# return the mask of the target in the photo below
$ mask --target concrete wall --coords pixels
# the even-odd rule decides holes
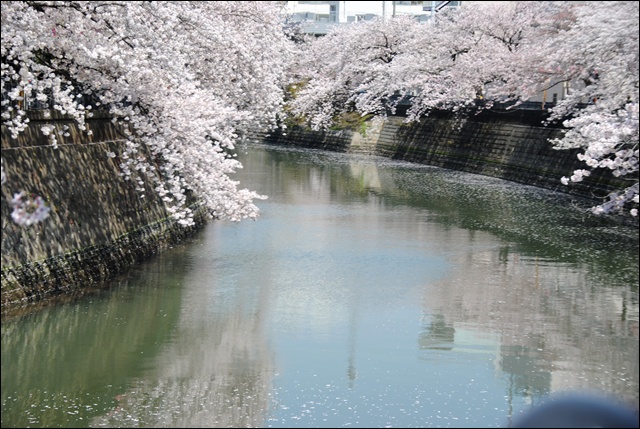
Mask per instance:
[[[315,131],[299,127],[288,130],[286,136],[277,131],[268,136],[255,136],[265,142],[345,152],[369,153],[396,159],[486,175],[588,198],[597,201],[612,191],[628,186],[625,182],[602,169],[596,170],[582,182],[565,186],[560,183],[561,176],[572,176],[574,169],[585,168],[585,164],[577,159],[578,150],[555,150],[549,140],[561,136],[564,129],[560,126],[543,126],[544,112],[530,111],[499,112],[483,111],[479,114],[461,116],[448,112],[436,112],[416,123],[405,124],[402,117],[388,117],[381,125],[374,124],[368,128],[365,138],[353,131]]]
[[[3,316],[6,309],[54,295],[78,290],[89,285],[96,285],[114,276],[130,266],[149,257],[189,236],[205,223],[204,211],[197,212],[197,227],[186,229],[177,225],[170,219],[162,201],[158,198],[149,182],[145,179],[146,197],[141,199],[133,181],[126,181],[118,175],[120,171],[118,158],[108,158],[107,152],[119,153],[124,143],[122,132],[105,116],[98,115],[88,122],[86,131],[79,130],[74,122],[63,117],[45,118],[41,112],[30,112],[31,122],[27,132],[12,140],[6,127],[2,125],[2,154],[7,181],[2,187],[1,211],[2,225],[2,299]],[[51,209],[50,216],[38,225],[18,226],[11,218],[10,202],[14,192],[20,191],[41,195]],[[67,132],[71,135],[55,150],[38,130],[45,124],[54,125],[60,133]]]

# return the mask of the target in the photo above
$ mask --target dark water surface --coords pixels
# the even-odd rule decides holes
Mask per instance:
[[[614,225],[585,211],[586,204],[562,195],[486,177],[356,155],[256,146],[238,155],[245,167],[236,176],[243,186],[269,196],[258,202],[262,215],[257,221],[213,222],[190,241],[134,269],[107,288],[71,301],[2,321],[2,427],[507,427],[513,418],[541,402],[549,394],[566,391],[596,392],[636,404],[639,398],[638,269],[638,228]]]

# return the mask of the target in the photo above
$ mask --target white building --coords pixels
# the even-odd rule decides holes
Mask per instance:
[[[303,23],[305,32],[318,35],[325,34],[331,26],[373,19],[377,17],[389,17],[401,15],[413,16],[420,21],[429,21],[437,11],[445,7],[458,7],[462,1],[287,1],[287,23]]]

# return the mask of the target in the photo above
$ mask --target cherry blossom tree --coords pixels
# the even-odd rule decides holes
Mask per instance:
[[[474,106],[478,96],[490,84],[493,96],[506,100],[515,98],[507,79],[513,80],[515,65],[526,59],[522,49],[532,18],[537,12],[534,2],[481,2],[476,5],[440,13],[436,25],[428,25],[406,16],[377,19],[334,28],[332,32],[312,43],[306,51],[306,74],[302,73],[308,83],[292,103],[294,113],[307,117],[313,127],[328,127],[331,116],[345,109],[355,109],[363,113],[378,113],[395,107],[394,102],[406,95],[412,95],[412,105],[409,111],[409,120],[416,120],[433,109],[459,109],[466,106]]]
[[[337,116],[343,113],[355,110],[360,111],[363,115],[369,113],[382,114],[402,83],[395,79],[391,65],[406,46],[409,38],[422,28],[417,21],[407,16],[387,20],[379,19],[333,27],[328,34],[302,45],[296,69],[300,80],[300,87],[296,93],[296,97],[288,103],[292,114],[306,117],[311,127],[315,129],[328,128]]]
[[[575,22],[568,29],[559,31],[550,46],[544,67],[555,74],[554,79],[576,82],[568,96],[559,102],[552,110],[552,119],[565,119],[564,124],[568,129],[563,138],[554,141],[558,149],[583,148],[579,156],[588,168],[575,171],[571,177],[562,179],[565,184],[580,181],[595,168],[610,169],[614,176],[628,178],[629,186],[611,194],[604,203],[594,208],[595,213],[623,212],[632,202],[631,215],[637,216],[638,194],[638,150],[639,50],[639,6],[637,2],[617,1],[613,2],[590,2],[586,5],[575,8]]]
[[[466,2],[458,9],[440,12],[432,24],[420,24],[398,17],[339,27],[325,37],[319,39],[306,49],[306,72],[299,72],[305,85],[291,104],[293,113],[306,118],[313,128],[329,127],[334,115],[349,109],[365,113],[381,113],[383,103],[392,108],[400,95],[412,94],[412,101],[407,120],[413,122],[434,109],[465,110],[477,108],[479,98],[483,99],[482,107],[491,108],[495,102],[505,102],[515,107],[555,85],[566,82],[571,88],[569,95],[551,108],[550,121],[563,121],[566,131],[563,138],[552,141],[557,149],[581,148],[584,152],[579,155],[588,168],[578,170],[569,178],[560,179],[566,184],[579,181],[594,168],[609,168],[615,176],[629,178],[629,186],[611,194],[604,203],[593,208],[596,213],[627,212],[637,217],[638,193],[638,3],[626,1],[612,2]]]
[[[465,2],[459,9],[438,13],[436,21],[426,25],[404,16],[334,27],[330,34],[298,45],[298,54],[281,28],[280,2],[2,2],[2,117],[14,136],[30,125],[19,103],[24,96],[44,101],[51,93],[56,103],[54,108],[75,118],[81,128],[92,109],[108,107],[115,120],[128,124],[127,147],[119,156],[123,176],[137,181],[142,173],[152,178],[174,216],[187,225],[193,221],[185,200],[188,190],[202,198],[213,216],[237,220],[256,216],[255,193],[239,189],[228,175],[242,166],[228,154],[242,135],[255,126],[268,130],[277,124],[291,63],[296,75],[295,97],[288,103],[290,113],[305,118],[314,129],[329,127],[336,116],[347,111],[383,114],[405,95],[413,96],[407,120],[413,121],[435,109],[475,109],[481,96],[487,109],[498,100],[516,105],[563,81],[571,85],[571,93],[552,108],[550,120],[563,120],[567,130],[563,138],[553,141],[558,149],[581,148],[586,167],[561,180],[567,184],[581,180],[594,168],[609,168],[615,176],[629,178],[629,187],[616,192],[594,210],[600,214],[625,211],[637,216],[638,192],[638,3],[634,2]],[[45,216],[39,201],[16,192],[13,207],[24,207]],[[139,155],[144,147],[162,162],[158,169]],[[41,128],[54,146],[64,138],[48,127]],[[96,102],[83,104],[81,95],[90,95]]]
[[[81,129],[85,129],[85,121],[95,109],[107,109],[116,122],[125,124],[126,146],[122,153],[104,155],[120,158],[123,177],[141,182],[142,175],[149,177],[171,213],[183,225],[193,225],[192,214],[186,204],[186,194],[191,191],[204,202],[211,216],[235,221],[245,218],[256,218],[258,211],[252,200],[264,197],[238,186],[228,175],[242,166],[231,154],[240,137],[250,129],[274,127],[282,108],[287,66],[293,45],[282,30],[281,17],[282,2],[234,1],[201,2],[47,1],[11,1],[2,3],[2,120],[14,137],[30,125],[21,103],[25,97],[42,101],[53,98],[56,110],[75,119]],[[43,126],[42,131],[54,146],[66,138]],[[3,162],[3,181],[13,173]],[[142,156],[143,149],[151,152],[154,163]],[[24,201],[16,195],[14,210]],[[89,95],[94,102],[83,102]]]

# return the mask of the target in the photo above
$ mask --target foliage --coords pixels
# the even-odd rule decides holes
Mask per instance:
[[[358,112],[345,112],[333,119],[330,129],[335,130],[350,130],[356,132],[358,132],[364,136],[366,136],[367,125],[374,116],[373,114],[367,114],[363,115]]]

